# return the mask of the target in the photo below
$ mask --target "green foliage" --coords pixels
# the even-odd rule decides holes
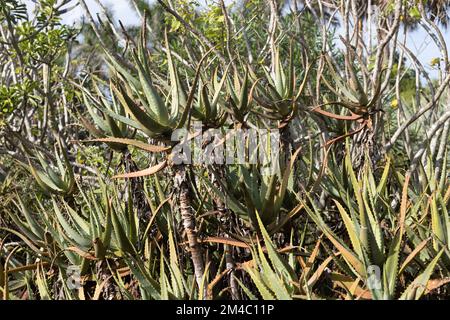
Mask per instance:
[[[386,50],[370,47],[362,33],[369,18],[361,7],[361,23],[350,26],[361,42],[357,46],[344,34],[341,47],[336,46],[335,14],[324,6],[278,7],[273,10],[262,0],[228,4],[215,3],[204,6],[195,1],[170,1],[166,7],[137,0],[130,1],[143,18],[142,26],[118,29],[108,7],[100,22],[81,26],[82,37],[75,39],[77,30],[60,22],[71,1],[40,0],[33,20],[19,0],[0,0],[0,47],[0,72],[0,299],[156,299],[436,299],[449,299],[450,242],[448,154],[448,84],[441,79],[417,84],[424,71],[408,69],[409,55],[392,45],[403,28],[393,26],[397,3],[403,6],[399,19],[404,26],[426,25],[437,43],[441,43],[415,1],[391,1],[383,8],[377,25],[389,25],[395,35],[387,40]],[[203,128],[231,134],[251,129],[278,130],[277,159],[268,175],[266,163],[175,163],[172,151],[184,145],[170,138],[179,129],[187,129],[189,143],[198,140],[204,149],[214,143],[227,144],[226,139],[212,142],[197,135],[194,120],[200,120]],[[231,151],[254,156],[258,150],[244,137]],[[427,105],[432,112],[417,114],[417,110]],[[445,63],[445,59],[431,62],[436,69]],[[403,131],[404,119],[413,119]]]

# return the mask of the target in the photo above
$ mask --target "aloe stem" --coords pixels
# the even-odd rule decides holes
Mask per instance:
[[[233,249],[230,245],[226,244],[224,246],[226,267],[228,271],[228,277],[229,285],[231,289],[231,296],[232,300],[240,300],[239,284],[236,279],[235,272],[235,264],[233,256]],[[219,196],[214,196],[214,201],[217,211],[219,211],[220,219],[226,220],[224,221],[227,225],[231,226],[232,220],[231,213],[228,209],[225,204]],[[223,187],[218,183],[218,179],[224,179],[224,170],[223,165],[218,165],[217,176],[213,173],[213,183],[220,191]],[[224,237],[229,237],[227,233]]]
[[[229,269],[229,285],[231,289],[231,296],[232,300],[240,300],[241,298],[240,299],[239,285],[236,279],[235,270],[235,264],[232,253],[232,249],[227,243],[224,247],[225,251],[225,255],[226,267],[228,271]]]
[[[178,202],[184,230],[187,238],[196,280],[198,287],[201,288],[202,281],[205,271],[202,251],[197,236],[195,217],[191,205],[191,201],[189,189],[187,173],[184,165],[177,165],[174,167],[175,173],[175,185],[178,189]]]

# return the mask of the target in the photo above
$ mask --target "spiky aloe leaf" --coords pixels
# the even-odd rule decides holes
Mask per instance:
[[[313,220],[325,235],[333,244],[338,250],[341,254],[344,259],[347,263],[353,270],[357,274],[362,278],[365,276],[365,268],[363,263],[359,257],[351,250],[347,246],[342,240],[335,235],[325,223],[318,213],[316,209],[312,210],[304,200],[302,200],[304,207],[308,214]]]
[[[426,289],[427,284],[440,258],[444,251],[443,248],[433,259],[428,265],[422,273],[418,276],[415,279],[407,288],[400,298],[402,300],[417,300],[421,298]]]
[[[276,89],[279,95],[279,96],[285,98],[288,94],[289,96],[288,87],[288,80],[284,71],[284,69],[282,63],[280,59],[280,54],[278,48],[275,53],[274,70],[275,71],[274,76],[274,81]],[[289,97],[293,96],[291,94]]]
[[[251,300],[258,300],[258,298],[243,284],[236,276],[235,279],[244,292],[249,298]]]
[[[113,231],[116,240],[119,247],[120,248],[118,248],[121,254],[134,254],[137,252],[136,251],[132,243],[131,243],[129,238],[125,232],[122,223],[121,223],[114,207],[111,207],[111,219]]]
[[[278,273],[276,267],[272,268],[266,258],[260,244],[257,244],[257,250],[259,259],[258,260],[261,271],[260,273],[261,277],[264,281],[267,287],[271,290],[278,300],[290,300],[291,296],[288,290],[286,283],[289,279],[284,279],[284,277],[280,277]]]
[[[90,222],[81,216],[63,200],[62,201],[66,210],[65,212],[70,219],[73,226],[79,233],[86,237],[87,237],[91,234],[91,230],[90,230],[92,226]]]
[[[139,77],[141,84],[142,88],[147,99],[147,104],[143,103],[147,110],[146,110],[152,118],[153,118],[159,123],[165,126],[169,125],[169,114],[168,109],[163,100],[153,85],[150,74],[145,71],[135,51],[133,49],[133,54],[138,71]]]
[[[359,235],[359,225],[357,225],[357,223],[353,221],[339,202],[333,199],[334,203],[335,203],[342,218],[348,234],[353,248],[357,254],[360,258],[363,256],[360,240]]]
[[[290,179],[292,178],[293,170],[296,160],[302,148],[298,148],[291,157],[284,172],[282,181],[281,182],[278,193],[275,200],[274,209],[277,213],[281,206],[283,201],[285,197],[287,188],[288,188],[289,180]]]
[[[431,217],[431,221],[433,236],[433,247],[437,252],[442,246],[445,242],[447,228],[444,225],[438,210],[437,199],[436,193],[430,197],[429,203],[430,201]]]
[[[140,130],[141,130],[148,135],[151,136],[157,135],[167,131],[167,127],[165,126],[150,115],[144,112],[144,110],[139,107],[126,92],[122,85],[118,84],[113,86],[112,86],[115,93],[120,102],[124,107],[127,111],[138,124]]]
[[[176,250],[172,232],[171,228],[169,228],[169,261],[172,284],[172,287],[174,291],[175,296],[180,297],[180,298],[184,296],[185,292],[187,292],[186,284],[183,277],[182,273],[180,269]]]
[[[52,198],[53,210],[55,214],[57,220],[63,229],[68,238],[73,241],[75,245],[85,249],[89,248],[91,245],[91,240],[87,234],[81,234],[76,230],[72,227],[61,212],[54,198]]]
[[[109,200],[105,189],[103,189],[103,200],[105,204],[106,208],[106,221],[104,226],[104,230],[102,234],[101,238],[103,242],[104,246],[108,248],[110,246],[113,228],[112,224],[111,209],[111,204]]]
[[[18,195],[17,194],[17,199],[19,203],[19,205],[15,202],[14,202],[16,206],[21,212],[24,216],[30,228],[33,232],[37,239],[43,239],[44,235],[44,230],[38,222],[36,218],[37,217],[33,217],[29,209],[23,202],[20,196]],[[19,224],[20,227],[23,224]]]
[[[170,147],[159,146],[153,145],[134,139],[119,138],[111,137],[107,137],[105,138],[101,138],[89,140],[84,140],[84,142],[99,142],[112,143],[126,145],[126,146],[130,145],[145,151],[152,153],[158,153],[170,150]]]
[[[171,51],[169,47],[169,43],[166,30],[164,34],[165,35],[165,39],[167,56],[168,62],[170,79],[172,100],[171,111],[170,118],[174,119],[178,117],[179,110],[183,107],[186,107],[187,103],[187,96],[181,83],[179,77],[174,61],[173,63],[172,55]]]
[[[95,124],[96,125],[102,130],[100,131],[99,131],[94,127],[93,132],[98,132],[97,134],[101,133],[101,131],[106,132],[106,133],[111,132],[110,128],[106,121],[101,117],[99,116],[95,110],[95,109],[99,110],[103,110],[105,108],[97,101],[93,99],[92,95],[88,94],[84,91],[88,90],[83,87],[82,94],[84,102],[85,105],[89,114],[93,120]]]
[[[39,254],[42,253],[40,250],[33,241],[29,239],[23,234],[22,233],[12,229],[3,227],[0,227],[0,229],[13,234],[19,238],[29,247],[34,251]]]
[[[384,165],[384,169],[380,180],[378,185],[377,186],[377,193],[378,195],[382,195],[384,193],[387,183],[389,175],[391,163],[391,157],[389,156],[388,155],[386,163]]]
[[[115,70],[118,74],[122,75],[134,88],[138,89],[141,85],[139,80],[131,74],[132,73],[127,70],[127,67],[122,66],[122,64],[113,57],[105,50],[106,59],[105,60],[111,70]]]
[[[408,190],[410,175],[407,175],[403,186],[402,195],[398,225],[398,229],[396,234],[390,245],[389,251],[383,270],[384,294],[385,299],[392,299],[395,293],[396,284],[398,275],[400,254],[401,248],[402,239],[405,232],[405,225],[406,217],[408,206]]]
[[[264,240],[265,246],[266,246],[269,258],[274,267],[285,279],[293,281],[296,277],[295,273],[285,260],[279,255],[272,242],[269,235],[266,230],[258,213],[256,216],[260,230]]]
[[[246,68],[245,74],[242,83],[241,92],[240,90],[239,106],[238,108],[240,112],[244,112],[247,110],[248,104],[248,100],[249,94],[248,96],[249,90],[249,75],[248,68]]]
[[[141,260],[137,259],[130,255],[128,255],[125,262],[128,266],[138,281],[140,290],[141,291],[142,299],[149,299],[151,298],[157,300],[161,300],[161,293],[160,295],[161,290],[160,286],[157,281],[152,278]]]
[[[116,179],[127,178],[133,178],[145,176],[149,176],[155,174],[160,171],[164,169],[167,165],[167,160],[166,160],[156,165],[143,170],[134,172],[117,175],[116,175],[112,177]]]
[[[409,266],[411,262],[413,262],[417,255],[419,255],[424,248],[426,248],[426,246],[430,240],[430,238],[424,240],[419,244],[416,247],[408,256],[403,262],[401,267],[400,268],[398,273],[401,274],[405,271],[405,269]]]
[[[247,266],[244,267],[246,271],[250,276],[257,288],[259,292],[264,300],[275,300],[275,297],[267,287],[265,283],[262,280],[260,274],[253,269]]]
[[[50,291],[47,284],[47,281],[43,267],[38,267],[36,275],[36,284],[38,289],[39,295],[41,300],[51,300],[51,296]]]

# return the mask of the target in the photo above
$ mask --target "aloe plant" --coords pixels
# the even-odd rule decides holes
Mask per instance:
[[[357,180],[356,175],[353,169],[348,153],[346,159],[346,171],[349,175],[352,193],[340,193],[335,195],[340,198],[333,200],[345,227],[351,246],[336,235],[325,222],[323,216],[312,200],[303,202],[309,215],[341,255],[336,257],[343,272],[350,275],[356,283],[361,279],[366,285],[373,299],[392,299],[399,296],[398,288],[398,279],[412,261],[413,258],[417,258],[421,251],[427,251],[426,245],[429,241],[425,238],[407,257],[403,251],[405,237],[408,233],[409,238],[417,237],[413,220],[418,213],[419,205],[410,206],[408,198],[410,175],[402,176],[402,191],[400,211],[396,216],[384,196],[390,170],[390,161],[388,160],[380,181],[376,183],[369,165],[362,180]],[[438,262],[443,252],[436,250],[431,261],[422,261],[427,267],[402,294],[400,298],[420,298],[425,290],[417,290],[416,286],[426,286],[431,274]],[[392,224],[388,236],[382,228],[382,221],[388,219]],[[373,274],[377,269],[379,274]],[[381,206],[385,210],[380,210]]]
[[[111,101],[110,103],[100,89],[98,84],[94,80],[93,85],[95,90],[96,96],[92,95],[85,87],[81,87],[84,102],[90,116],[93,120],[94,124],[80,114],[80,120],[88,131],[96,138],[112,137],[119,138],[127,138],[132,136],[131,128],[125,123],[116,120],[109,115],[111,114],[115,114],[124,118],[127,118],[123,106],[119,103],[117,101],[113,93],[111,96]],[[109,143],[109,145],[112,149],[120,152],[124,150],[126,146],[119,144]],[[109,93],[113,92],[111,81],[109,88]],[[102,112],[102,116],[97,112]]]
[[[234,120],[241,124],[245,122],[246,117],[250,111],[250,107],[251,103],[249,95],[250,89],[250,85],[249,72],[247,67],[245,73],[242,78],[235,69],[233,75],[229,75],[227,78],[227,91],[229,94],[228,102],[226,106],[229,113],[233,116]]]
[[[138,130],[149,137],[165,143],[175,130],[183,127],[188,119],[188,115],[192,105],[194,96],[194,89],[197,85],[202,58],[197,69],[191,92],[187,98],[180,81],[177,69],[172,59],[171,52],[166,39],[167,56],[170,79],[168,98],[170,95],[170,107],[158,91],[153,82],[149,64],[150,58],[147,47],[145,28],[143,26],[137,49],[133,48],[132,53],[134,65],[137,71],[137,78],[119,62],[107,53],[107,61],[112,71],[116,73],[118,80],[112,83],[112,89],[118,100],[131,119],[124,118],[116,113],[111,113],[111,117],[125,124]],[[180,210],[180,214],[189,244],[193,264],[198,286],[200,287],[205,271],[201,248],[197,240],[195,217],[192,211],[189,190],[188,177],[184,165],[174,165],[174,176],[175,186],[178,190],[176,199]],[[135,140],[127,139],[107,138],[99,141],[114,143],[121,143],[125,145],[134,145],[151,152],[158,152],[166,149],[146,145]],[[136,173],[127,173],[116,177],[130,178],[154,174],[165,167],[170,159],[168,158],[156,166]]]
[[[55,147],[54,153],[56,160],[56,166],[47,160],[42,152],[36,150],[36,152],[32,153],[37,159],[40,165],[40,167],[33,163],[28,157],[28,169],[41,189],[48,194],[56,194],[71,195],[75,190],[75,178],[72,166],[69,160],[66,149],[62,145],[60,139]]]
[[[297,280],[293,266],[287,263],[277,252],[270,239],[269,235],[265,229],[261,219],[257,214],[255,219],[257,219],[268,255],[269,260],[266,257],[261,245],[257,243],[256,248],[252,248],[252,254],[253,260],[247,264],[244,268],[249,274],[256,286],[259,292],[264,299],[269,300],[279,299],[282,300],[291,300],[294,294],[295,294],[296,288],[295,284]]]
[[[223,92],[224,85],[228,77],[228,67],[221,76],[219,79],[219,73],[217,68],[214,72],[211,81],[207,80],[203,84],[203,80],[199,80],[197,96],[197,100],[193,105],[192,112],[192,116],[199,120],[207,126],[214,127],[221,127],[227,119],[227,114],[225,111],[225,98]]]
[[[300,150],[292,155],[288,164],[283,172],[276,172],[266,175],[261,173],[260,168],[254,165],[236,165],[234,169],[228,173],[229,181],[219,181],[217,187],[205,179],[204,182],[229,208],[255,230],[259,229],[257,221],[258,214],[270,234],[280,231],[288,221],[298,214],[301,209],[300,204],[294,206],[282,214],[282,203],[286,203],[290,194],[292,199],[295,193],[294,188],[294,165]],[[230,191],[229,185],[239,186],[238,192],[244,195],[241,203],[237,198],[237,194]]]
[[[217,299],[448,299],[450,255],[448,144],[450,129],[448,102],[449,74],[446,42],[437,10],[430,11],[428,2],[395,0],[384,6],[374,4],[369,11],[361,0],[341,5],[328,1],[288,6],[276,1],[220,2],[199,7],[193,1],[158,1],[148,6],[142,1],[130,1],[143,22],[141,29],[117,24],[108,7],[98,1],[101,16],[92,17],[87,0],[78,0],[90,27],[82,27],[80,37],[60,19],[69,1],[37,1],[35,15],[17,0],[0,0],[0,62],[0,204],[0,299],[10,300]],[[421,28],[439,51],[429,64],[416,55],[406,40],[413,28]],[[216,163],[207,157],[215,141],[228,147],[232,135],[237,163]],[[194,155],[201,140],[204,162],[183,163],[175,152],[195,144]],[[247,130],[278,131],[268,141],[240,134]],[[199,121],[203,130],[224,134],[218,142],[198,133]],[[269,169],[260,152],[267,151],[277,159]],[[104,143],[106,148],[84,147],[84,143]],[[183,141],[174,141],[181,132]]]
[[[300,77],[297,74],[294,61],[295,55],[291,47],[288,54],[288,66],[283,65],[283,61],[280,57],[280,52],[281,48],[278,46],[274,48],[275,52],[274,60],[269,68],[263,68],[264,73],[264,77],[260,78],[253,72],[252,77],[255,82],[254,89],[252,93],[254,98],[260,107],[264,117],[269,119],[278,120],[283,124],[285,124],[296,115],[300,107],[300,99],[305,89],[310,71],[310,67],[303,71],[302,81],[298,83]]]

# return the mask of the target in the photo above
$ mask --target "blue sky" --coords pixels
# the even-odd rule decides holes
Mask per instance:
[[[417,31],[409,34],[407,41],[407,46],[414,53],[415,53],[426,69],[432,77],[436,77],[437,71],[430,66],[429,63],[432,59],[438,57],[440,54],[438,49],[431,39],[422,28]],[[139,18],[131,8],[128,0],[100,0],[106,6],[112,8],[116,19],[121,20],[126,25],[136,25],[140,23]],[[69,24],[77,23],[82,15],[82,8],[78,7],[63,16],[63,22]],[[100,12],[100,9],[94,0],[85,0],[93,15]],[[444,31],[444,39],[450,39],[450,29]],[[31,10],[32,0],[25,0],[26,4],[31,4],[30,8]],[[146,0],[152,2],[155,0]]]

